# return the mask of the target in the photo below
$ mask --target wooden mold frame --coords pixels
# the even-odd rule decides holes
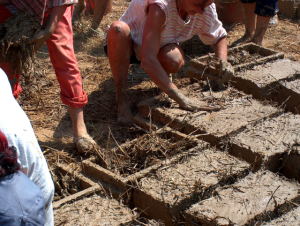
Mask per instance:
[[[130,175],[126,177],[117,174],[110,171],[95,163],[97,158],[93,157],[84,161],[83,162],[83,175],[89,178],[95,182],[100,182],[103,189],[107,191],[114,198],[118,199],[122,198],[126,204],[131,198],[131,193],[134,187],[140,179],[156,171],[158,168],[169,165],[177,161],[187,153],[180,153],[168,158],[167,158],[149,167]],[[189,136],[180,132],[174,130],[168,127],[164,127],[156,131],[156,134],[167,135],[167,137],[173,137],[178,140],[187,139],[192,141],[188,147],[187,151],[198,145],[202,145],[208,147],[208,143]],[[116,148],[124,148],[134,142],[140,138],[137,138],[129,142],[125,143]]]
[[[53,202],[53,209],[57,209],[64,205],[64,204],[72,202],[83,198],[92,195],[97,192],[101,191],[101,187],[96,183],[95,183],[88,178],[84,176],[80,173],[76,172],[72,169],[64,165],[60,164],[57,165],[57,170],[63,175],[70,173],[74,176],[74,178],[80,182],[80,187],[81,185],[82,190],[76,193],[59,200],[55,202]]]
[[[284,59],[284,53],[275,51],[252,43],[245,44],[235,47],[228,49],[228,57],[232,51],[239,50],[243,50],[247,51],[251,54],[257,53],[263,57],[251,62],[234,65],[233,67],[236,72],[247,68],[251,68],[255,66],[279,59]],[[190,65],[187,72],[187,76],[192,79],[203,80],[214,78],[217,78],[219,74],[219,70],[215,67],[211,65],[208,65],[203,62],[215,56],[215,54],[209,54],[190,61]]]

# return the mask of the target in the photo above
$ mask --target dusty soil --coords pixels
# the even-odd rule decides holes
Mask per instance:
[[[129,128],[117,124],[117,110],[115,102],[115,92],[109,63],[102,47],[103,34],[88,35],[91,16],[85,14],[80,22],[74,24],[74,42],[75,52],[81,72],[84,90],[88,94],[89,102],[84,109],[85,120],[88,131],[102,149],[111,150],[124,143],[128,140],[132,140],[145,134],[143,130],[137,126]],[[50,169],[54,169],[57,163],[67,164],[75,170],[80,169],[82,160],[89,158],[93,153],[82,155],[78,153],[72,141],[73,135],[71,127],[71,120],[66,106],[62,104],[59,95],[60,89],[48,55],[47,47],[43,46],[37,53],[35,73],[29,84],[25,85],[25,78],[21,80],[23,91],[18,101],[30,119],[37,137],[46,157]],[[292,20],[280,17],[278,25],[269,29],[266,35],[264,44],[268,48],[284,52],[286,58],[293,60],[299,59],[300,53],[300,36],[298,20]],[[96,219],[121,220],[114,212],[110,219],[104,218],[99,219],[95,214],[101,206],[96,203],[97,196],[89,200],[85,200],[55,211],[56,225],[83,225]],[[138,114],[137,102],[156,96],[161,93],[141,68],[137,65],[131,65],[128,77],[128,92],[133,113]],[[197,36],[192,39],[181,44],[184,51],[186,64],[181,72],[173,75],[173,81],[180,88],[184,87],[191,82],[185,77],[190,59],[214,52],[211,47],[203,45]],[[113,9],[111,13],[104,17],[100,26],[102,31],[114,21],[119,19],[126,9],[129,3],[122,0],[116,0],[113,4]],[[229,46],[244,34],[244,27],[241,23],[228,28],[228,42]],[[211,123],[215,116],[213,114],[206,117],[207,123]],[[102,204],[111,207],[115,205],[106,203],[115,202],[110,200]],[[225,120],[227,115],[223,115],[220,120]],[[211,95],[207,94],[207,100],[211,99]],[[100,214],[104,213],[99,209]]]

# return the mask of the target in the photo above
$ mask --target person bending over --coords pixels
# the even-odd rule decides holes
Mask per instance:
[[[127,76],[130,63],[136,62],[140,62],[142,67],[158,87],[183,108],[187,110],[218,110],[219,108],[208,106],[206,102],[197,101],[190,99],[182,94],[170,79],[169,75],[180,71],[184,65],[184,53],[178,43],[188,40],[197,34],[205,45],[212,45],[216,56],[220,59],[224,69],[223,73],[235,73],[232,67],[227,61],[227,49],[226,32],[218,18],[215,5],[213,0],[132,0],[127,10],[119,20],[112,23],[107,33],[104,49],[108,55],[116,90],[116,99],[118,107],[118,121],[124,124],[130,124],[133,116],[128,101],[126,90]]]

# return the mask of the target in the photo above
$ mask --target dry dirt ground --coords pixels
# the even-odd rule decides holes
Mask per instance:
[[[108,59],[105,54],[102,46],[103,32],[89,36],[90,15],[83,15],[81,20],[74,24],[74,46],[82,77],[84,90],[88,94],[89,101],[84,110],[85,120],[89,134],[95,139],[100,147],[109,150],[127,141],[135,138],[143,134],[142,129],[136,126],[129,128],[117,124],[117,110],[115,102],[115,91]],[[81,155],[77,152],[74,144],[71,126],[71,120],[66,107],[61,101],[59,96],[60,90],[49,56],[46,45],[37,52],[35,76],[29,84],[25,84],[24,77],[22,81],[23,91],[18,101],[30,119],[39,142],[51,169],[58,163],[66,163],[74,169],[80,168],[81,161],[88,158],[92,154]],[[294,60],[298,60],[300,55],[300,41],[299,20],[293,20],[279,16],[278,25],[268,29],[264,43],[266,47],[285,53],[285,57]],[[136,65],[131,65],[128,80],[128,91],[133,112],[138,113],[137,102],[158,95],[160,92],[154,84],[140,67]],[[186,74],[190,59],[204,55],[213,51],[211,47],[203,45],[197,36],[181,45],[185,53],[186,64],[181,73],[173,75],[174,82],[179,87],[189,83]],[[123,0],[114,0],[112,12],[103,18],[100,27],[102,31],[114,21],[119,19],[130,3]],[[241,24],[236,24],[231,27],[227,27],[228,33],[228,46],[243,35],[245,27]]]

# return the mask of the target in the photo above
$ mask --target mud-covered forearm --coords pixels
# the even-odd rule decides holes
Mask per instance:
[[[216,56],[217,57],[222,60],[225,61],[227,61],[227,43],[226,36],[222,38],[214,45],[213,44],[213,48]]]
[[[210,106],[204,101],[200,101],[196,99],[191,99],[185,96],[181,91],[176,88],[171,88],[166,92],[170,98],[176,101],[180,106],[182,108],[186,110],[193,111],[197,110],[208,111],[217,111],[221,109],[217,106]]]
[[[177,102],[180,106],[184,106],[189,102],[189,98],[188,98],[181,92],[176,88],[171,88],[166,91],[166,92],[169,97],[170,98]]]
[[[65,11],[68,6],[69,5],[61,5],[63,6],[58,6],[51,8],[50,12],[47,18],[44,30],[50,33],[51,34],[53,34],[59,22],[63,16],[63,15]]]

